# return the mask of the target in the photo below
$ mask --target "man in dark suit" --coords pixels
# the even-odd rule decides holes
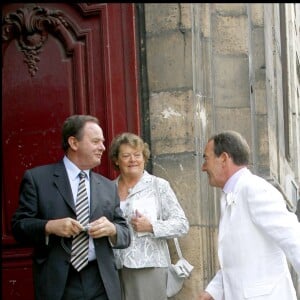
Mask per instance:
[[[85,115],[73,115],[65,120],[62,131],[62,145],[65,152],[64,158],[59,163],[36,167],[25,172],[20,188],[19,206],[12,218],[12,231],[15,238],[18,242],[34,247],[33,266],[35,300],[121,300],[121,293],[119,280],[114,259],[113,248],[127,248],[130,243],[130,233],[119,206],[120,202],[115,184],[110,180],[90,170],[101,163],[101,156],[105,150],[103,132],[96,117]],[[80,271],[74,268],[71,262],[72,240],[84,230],[89,234],[88,264]],[[86,175],[85,181],[89,204],[89,226],[85,227],[76,219],[76,198],[79,181],[78,173],[83,170]]]

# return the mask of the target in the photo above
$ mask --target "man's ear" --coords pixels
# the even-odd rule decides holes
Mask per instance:
[[[74,136],[70,136],[68,139],[68,141],[70,148],[74,151],[76,151],[78,148],[78,141]]]
[[[229,160],[230,158],[229,154],[226,152],[222,152],[221,157],[223,162],[225,162]]]

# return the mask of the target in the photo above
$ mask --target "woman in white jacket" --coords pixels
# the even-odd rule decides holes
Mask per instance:
[[[132,133],[125,132],[115,137],[112,142],[110,148],[110,158],[113,164],[120,174],[115,180],[118,187],[121,207],[130,227],[132,239],[131,244],[128,248],[120,250],[118,249],[114,250],[117,266],[120,270],[120,277],[123,290],[123,300],[166,300],[167,269],[170,259],[167,243],[167,239],[183,236],[189,231],[189,224],[184,212],[178,201],[176,196],[168,181],[150,174],[144,169],[150,156],[150,151],[148,145],[138,136]]]

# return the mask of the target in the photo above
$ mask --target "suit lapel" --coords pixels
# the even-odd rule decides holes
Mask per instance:
[[[66,203],[74,212],[76,215],[76,211],[72,193],[67,173],[64,165],[63,162],[57,163],[57,167],[54,172],[54,184],[65,201]]]
[[[91,218],[92,216],[96,209],[97,209],[97,215],[102,215],[103,215],[103,211],[99,214],[99,210],[102,210],[102,206],[100,205],[101,197],[101,181],[99,177],[94,175],[92,171],[90,174],[90,194],[90,214]]]
[[[231,192],[227,194],[223,193],[221,199],[221,208],[223,205],[223,213],[221,217],[219,228],[219,241],[221,241],[225,234],[228,229],[229,226],[231,226],[231,222],[234,222],[234,216],[237,212],[236,208],[237,202],[237,196],[239,196],[235,193]]]
[[[228,212],[227,211],[226,199],[226,195],[223,191],[222,194],[220,201],[221,213],[221,215],[219,227],[219,242],[221,241],[223,237],[226,224],[226,220],[227,216],[226,216]]]

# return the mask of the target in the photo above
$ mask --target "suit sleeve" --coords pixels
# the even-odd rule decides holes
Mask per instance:
[[[12,232],[14,236],[17,241],[25,244],[31,246],[37,245],[45,243],[45,226],[48,220],[38,219],[38,195],[36,186],[31,172],[28,169],[24,174],[20,187],[19,206],[13,216],[11,221],[12,227]]]
[[[206,288],[205,291],[209,293],[213,298],[215,300],[223,300],[223,285],[222,272],[223,271],[219,270],[214,277],[210,282]]]
[[[115,189],[115,199],[116,199],[115,203],[114,214],[114,218],[113,223],[115,224],[117,233],[117,240],[115,244],[114,243],[113,248],[120,249],[127,248],[130,244],[131,240],[130,233],[126,219],[123,217],[123,213],[121,209],[120,208],[120,204],[119,195],[118,197],[117,189]]]
[[[280,192],[270,184],[259,181],[255,185],[256,189],[248,189],[248,201],[251,217],[256,225],[270,238],[282,249],[295,270],[300,276],[300,225],[295,214],[288,211],[286,207],[286,204]]]

